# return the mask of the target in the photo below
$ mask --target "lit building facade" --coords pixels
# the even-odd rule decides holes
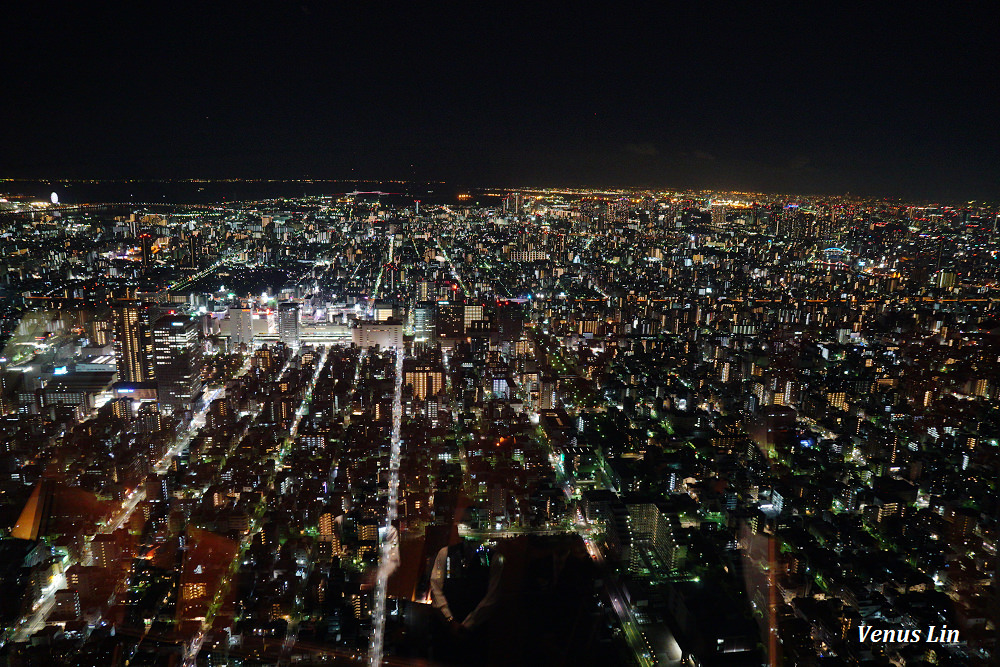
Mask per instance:
[[[159,402],[174,412],[191,409],[202,389],[202,358],[197,321],[185,316],[167,316],[158,320],[153,329],[154,357],[154,365],[158,386]]]

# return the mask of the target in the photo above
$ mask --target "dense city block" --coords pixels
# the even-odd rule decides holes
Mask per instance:
[[[987,665],[997,657],[1000,428],[1000,241],[996,208],[851,198],[813,198],[746,193],[558,190],[467,190],[453,195],[437,184],[303,184],[318,194],[271,199],[83,204],[29,201],[8,181],[0,206],[0,433],[1,652],[9,665],[701,665]],[[923,632],[921,640],[871,641],[871,629]]]

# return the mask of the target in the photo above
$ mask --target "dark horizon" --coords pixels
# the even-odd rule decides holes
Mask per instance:
[[[988,21],[974,11],[924,15],[863,6],[837,13],[829,8],[618,8],[613,12],[561,12],[536,7],[396,6],[379,3],[332,7],[315,1],[292,6],[276,3],[191,8],[131,6],[103,15],[78,6],[54,12],[35,6],[18,6],[7,17],[5,96],[12,102],[0,135],[5,151],[0,176],[34,178],[322,178],[443,181],[482,184],[555,184],[559,186],[706,189],[769,192],[816,192],[958,201],[998,199],[1000,135],[991,110],[1000,78]]]
[[[894,204],[937,205],[959,208],[974,204],[990,207],[1000,206],[1000,199],[973,199],[913,197],[880,193],[758,190],[711,187],[677,187],[669,185],[639,186],[607,183],[594,185],[569,184],[563,183],[485,184],[443,180],[354,178],[328,178],[308,176],[286,178],[272,177],[225,178],[183,177],[175,178],[20,178],[0,177],[0,193],[5,183],[22,184],[22,189],[8,188],[4,194],[46,199],[51,191],[57,192],[61,204],[125,202],[124,195],[113,197],[88,195],[82,198],[59,188],[60,184],[107,186],[175,184],[224,186],[228,184],[245,186],[260,185],[308,185],[339,184],[358,186],[365,184],[381,187],[397,184],[405,191],[385,193],[407,196],[417,194],[421,188],[437,187],[434,200],[456,200],[459,194],[476,194],[480,196],[498,196],[504,192],[576,191],[580,194],[622,191],[661,193],[718,193],[757,196],[768,199],[817,200],[846,198]],[[179,194],[157,203],[176,205],[214,201],[251,201],[278,197],[321,196],[343,193],[337,189],[308,192],[293,190],[289,188],[287,192],[247,191],[243,196],[227,195],[218,199],[203,195],[196,201]],[[154,201],[138,194],[129,201]],[[498,191],[491,195],[487,191]]]

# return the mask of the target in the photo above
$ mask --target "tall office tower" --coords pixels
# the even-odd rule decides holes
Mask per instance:
[[[114,328],[113,323],[104,319],[99,320],[92,320],[85,323],[87,332],[92,344],[99,347],[103,347],[112,343],[114,334]]]
[[[435,307],[432,302],[424,301],[418,303],[414,310],[414,337],[415,341],[427,341],[435,339]]]
[[[521,204],[521,194],[513,193],[506,196],[503,200],[504,212],[510,216],[516,217],[520,214]]]
[[[816,236],[815,231],[815,214],[809,211],[805,211],[800,209],[796,209],[793,214],[789,215],[787,219],[788,228],[785,233],[793,238],[807,238]]]
[[[499,331],[501,339],[507,341],[515,341],[519,339],[523,330],[525,306],[521,301],[506,301],[500,303],[497,308],[497,318]]]
[[[115,351],[119,380],[125,382],[139,382],[150,381],[155,377],[152,362],[152,343],[150,327],[154,309],[148,304],[133,302],[117,304],[113,309],[115,337]]]
[[[278,326],[279,340],[286,345],[290,346],[294,346],[298,345],[299,339],[299,303],[285,301],[279,304],[278,309]]]
[[[714,202],[710,207],[711,219],[711,223],[713,227],[718,228],[723,227],[726,221],[727,210],[725,206]]]
[[[417,301],[426,301],[430,299],[431,289],[430,281],[422,280],[417,283]]]
[[[400,268],[398,262],[392,262],[385,266],[385,280],[390,293],[395,293],[396,287],[399,281],[401,274]]]
[[[437,336],[443,338],[458,338],[464,336],[465,331],[464,322],[464,303],[457,301],[439,301],[437,304],[437,316],[436,320]]]
[[[444,373],[443,368],[440,364],[434,363],[419,362],[415,360],[404,360],[404,385],[413,385],[414,399],[420,402],[427,398],[438,394],[444,386]]]
[[[557,393],[557,378],[553,376],[544,376],[539,383],[539,391],[538,408],[542,410],[554,409],[558,407],[559,403]]]
[[[248,308],[230,309],[231,323],[231,337],[233,345],[245,344],[252,347],[253,341],[253,310]]]
[[[484,320],[484,306],[481,304],[468,304],[464,305],[463,320],[464,331],[468,331],[473,328],[473,323]]]
[[[11,406],[11,402],[8,398],[8,391],[14,380],[10,377],[5,369],[0,364],[0,415],[6,415]]]
[[[952,271],[939,271],[935,277],[935,283],[936,287],[944,289],[950,289],[954,287],[956,283],[956,273]]]
[[[143,233],[139,238],[141,246],[141,260],[143,267],[147,267],[151,265],[153,252],[152,251],[154,240],[151,234],[147,233]]]
[[[197,267],[203,252],[203,238],[200,233],[193,233],[188,236],[188,265],[193,268]]]
[[[132,397],[123,397],[121,398],[113,399],[110,403],[112,407],[112,415],[117,419],[122,421],[129,422],[134,418],[135,412]]]
[[[142,433],[157,433],[163,429],[163,420],[157,404],[152,402],[145,402],[140,405],[137,414],[138,430]]]
[[[169,407],[175,412],[191,409],[201,391],[202,385],[201,375],[203,363],[199,337],[199,326],[197,320],[185,316],[169,315],[159,319],[153,327],[154,359],[155,376],[158,383],[158,396],[161,404]]]

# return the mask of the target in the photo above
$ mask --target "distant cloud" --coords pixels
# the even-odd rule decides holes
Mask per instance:
[[[629,143],[624,146],[626,151],[635,155],[646,156],[655,156],[659,154],[658,149],[653,144],[646,142],[641,143]]]

